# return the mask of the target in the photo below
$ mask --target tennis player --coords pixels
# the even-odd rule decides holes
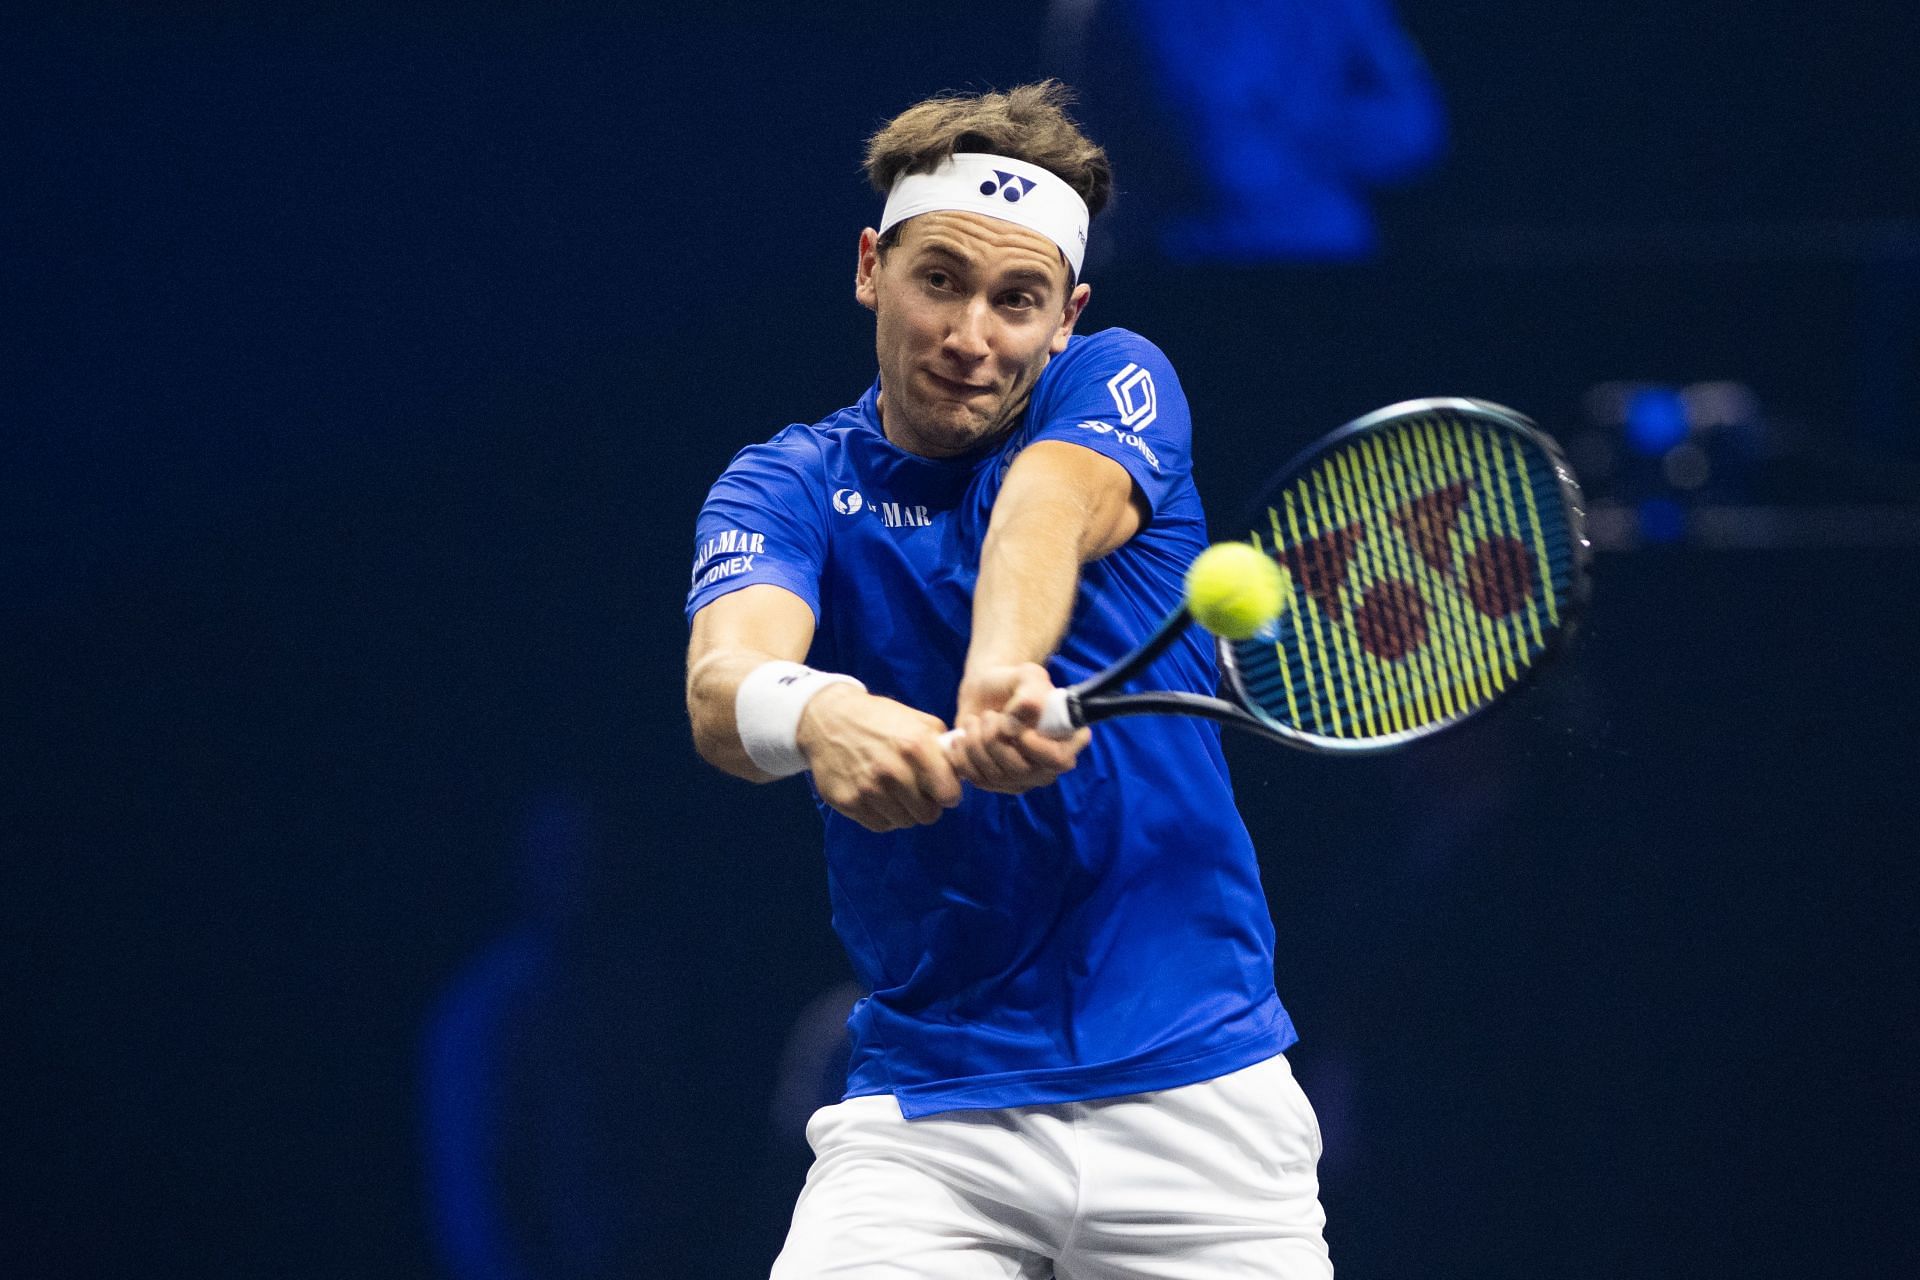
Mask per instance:
[[[875,313],[878,380],[854,405],[740,451],[710,491],[699,518],[691,591],[688,702],[697,749],[717,767],[754,782],[807,772],[823,815],[833,921],[867,995],[851,1014],[852,1055],[844,1100],[815,1114],[807,1129],[816,1156],[773,1276],[818,1277],[1329,1277],[1317,1186],[1318,1125],[1282,1054],[1296,1036],[1273,986],[1272,925],[1214,724],[1188,717],[1133,717],[1058,741],[1036,731],[1045,695],[1132,650],[1180,601],[1184,568],[1207,542],[1191,470],[1189,409],[1171,364],[1152,342],[1122,329],[1075,333],[1091,289],[1080,277],[1089,222],[1112,190],[1109,161],[1064,114],[1065,90],[1053,83],[917,103],[870,139],[866,169],[885,206],[859,238],[854,297]],[[1212,693],[1217,676],[1211,648],[1193,631],[1145,677],[1152,686]]]

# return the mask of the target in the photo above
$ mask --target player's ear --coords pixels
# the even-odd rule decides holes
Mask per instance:
[[[1071,292],[1063,310],[1061,321],[1050,343],[1049,351],[1057,356],[1065,350],[1079,315],[1084,309],[1090,297],[1090,285],[1083,282],[1076,286]]]
[[[856,301],[869,310],[877,310],[877,291],[875,285],[874,274],[879,264],[879,236],[876,230],[870,227],[862,230],[858,242],[855,295]]]

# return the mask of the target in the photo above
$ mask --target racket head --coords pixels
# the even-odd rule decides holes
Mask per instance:
[[[1269,482],[1243,522],[1250,540],[1278,560],[1293,580],[1291,598],[1273,630],[1249,640],[1217,642],[1227,693],[1269,734],[1297,746],[1328,752],[1363,753],[1394,749],[1463,721],[1519,688],[1568,641],[1587,602],[1591,553],[1579,483],[1557,444],[1524,415],[1496,403],[1460,397],[1437,397],[1394,404],[1353,421],[1302,452]]]

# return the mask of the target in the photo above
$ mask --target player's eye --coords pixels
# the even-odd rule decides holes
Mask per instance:
[[[952,279],[945,271],[934,269],[927,272],[925,276],[926,283],[930,288],[943,291],[951,288]]]
[[[1023,291],[1017,291],[1002,296],[1002,305],[1014,310],[1028,310],[1037,305],[1036,299],[1030,294]]]

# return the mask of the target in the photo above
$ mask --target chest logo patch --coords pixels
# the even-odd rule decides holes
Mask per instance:
[[[932,524],[928,509],[925,505],[921,505],[887,502],[881,502],[876,505],[882,516],[882,521],[886,528],[915,527],[926,527]]]

